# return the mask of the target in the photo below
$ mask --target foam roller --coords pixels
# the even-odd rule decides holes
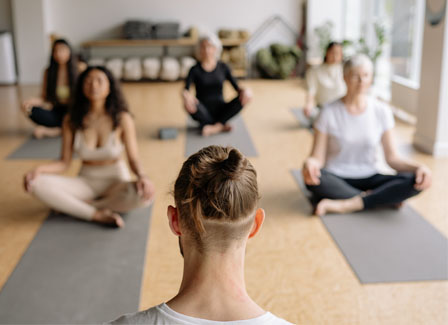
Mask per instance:
[[[125,61],[124,68],[124,72],[123,79],[128,80],[138,80],[142,79],[142,66],[140,58],[130,58]]]
[[[112,73],[117,80],[119,80],[122,78],[123,72],[123,60],[119,58],[115,58],[108,60],[106,63],[106,68],[108,68]]]
[[[182,78],[186,78],[191,68],[196,64],[196,60],[194,58],[187,56],[186,57],[182,57],[180,61],[181,63],[181,68],[180,77]]]
[[[162,69],[160,77],[162,80],[169,81],[174,81],[178,79],[179,79],[180,73],[180,66],[179,62],[176,58],[170,57],[166,57],[162,59]]]
[[[143,76],[146,78],[153,80],[157,79],[159,76],[161,68],[161,63],[159,58],[154,58],[148,57],[150,58],[145,58],[143,61]]]

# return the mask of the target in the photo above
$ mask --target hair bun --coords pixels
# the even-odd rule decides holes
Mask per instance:
[[[228,155],[227,159],[223,160],[220,165],[221,172],[227,177],[231,179],[232,179],[236,178],[239,174],[241,170],[240,165],[243,157],[239,151],[235,149],[231,149]]]

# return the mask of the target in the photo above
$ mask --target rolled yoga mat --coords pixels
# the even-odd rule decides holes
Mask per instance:
[[[400,210],[388,209],[379,209],[343,214],[329,214],[321,218],[322,221],[361,283],[371,283],[448,280],[448,239],[436,229],[406,203]],[[298,184],[304,184],[300,171],[294,170],[293,175]]]
[[[185,156],[188,157],[203,148],[210,145],[231,146],[236,148],[242,152],[245,156],[252,157],[257,156],[258,154],[250,135],[240,114],[229,122],[233,127],[232,131],[218,134],[206,137],[203,137],[200,132],[196,122],[191,119],[188,120],[187,125],[186,145]]]
[[[98,324],[114,319],[121,314],[138,311],[141,285],[151,211],[151,206],[131,211],[123,216],[127,226],[122,229],[116,229],[84,221],[67,216],[51,214],[43,224],[27,250],[0,293],[0,324]]]
[[[41,139],[29,138],[18,148],[7,157],[8,160],[19,159],[56,159],[60,157],[62,142],[61,137],[57,137],[53,138],[45,138]]]

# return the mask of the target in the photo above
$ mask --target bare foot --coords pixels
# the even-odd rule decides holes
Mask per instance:
[[[404,202],[399,202],[401,203],[397,203],[393,205],[393,208],[398,210],[402,208],[404,204]]]
[[[356,196],[350,199],[340,200],[322,199],[317,205],[315,211],[315,215],[322,216],[328,213],[346,213],[351,212],[358,211],[363,209],[363,202],[360,196]]]
[[[213,124],[205,125],[202,130],[202,135],[204,136],[208,136],[212,135],[217,134],[224,131],[225,130],[225,126],[223,124],[219,123],[217,123]]]
[[[34,129],[33,134],[33,136],[38,139],[41,139],[45,137],[56,137],[60,135],[61,135],[61,128],[55,127],[51,128],[43,126],[38,126]]]
[[[232,131],[233,128],[232,125],[228,124],[224,124],[222,132],[228,132]]]
[[[106,209],[100,209],[102,210],[97,210],[95,214],[92,219],[92,221],[104,224],[113,225],[117,226],[118,227],[123,228],[125,224],[124,221],[120,215],[110,210]]]

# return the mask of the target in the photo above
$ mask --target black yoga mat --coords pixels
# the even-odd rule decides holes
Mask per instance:
[[[62,142],[61,137],[57,137],[53,138],[47,138],[39,139],[31,138],[27,139],[24,143],[8,156],[7,159],[11,160],[16,159],[56,159],[60,157]]]
[[[370,283],[448,280],[448,239],[436,229],[406,203],[401,209],[378,209],[345,214],[332,214],[324,215],[321,219],[330,234],[338,246],[361,283]],[[303,184],[302,176],[300,171],[294,170],[293,175],[298,184]],[[302,189],[304,185],[299,185]]]
[[[201,149],[210,145],[231,146],[236,148],[242,152],[245,156],[252,157],[257,156],[258,154],[250,135],[241,116],[237,116],[229,122],[233,127],[231,132],[222,133],[206,137],[203,137],[200,133],[197,123],[190,119],[188,121],[186,139],[186,143],[185,156],[187,157],[195,153]]]
[[[101,323],[115,318],[124,313],[134,312],[138,310],[142,277],[151,209],[147,207],[133,211],[123,216],[126,224],[125,229],[116,229],[72,218],[67,216],[51,214],[44,223],[0,293],[0,324],[86,324]]]

